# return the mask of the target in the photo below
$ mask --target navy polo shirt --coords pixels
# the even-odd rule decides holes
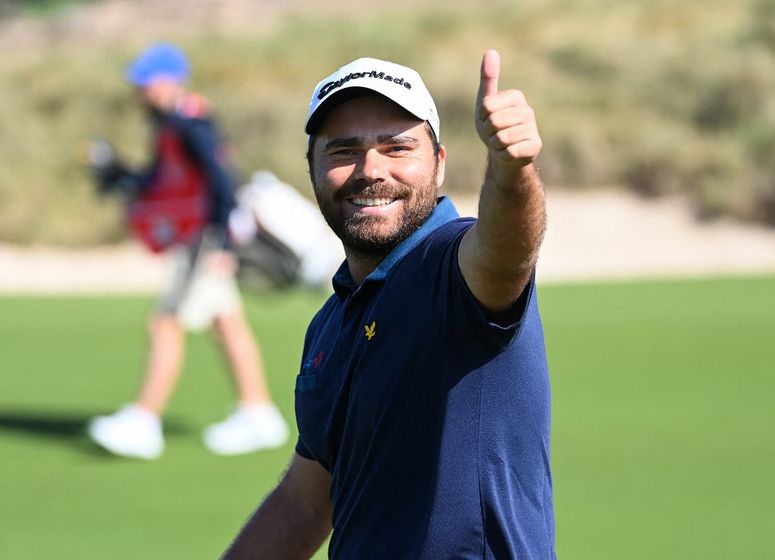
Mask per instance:
[[[549,460],[550,403],[548,371],[533,279],[505,324],[494,322],[471,294],[460,272],[457,254],[462,236],[476,221],[459,218],[451,202],[443,197],[423,226],[395,248],[359,287],[352,280],[345,262],[334,277],[335,292],[313,319],[306,335],[301,371],[296,381],[296,413],[300,436],[295,450],[303,457],[318,461],[332,476],[333,529],[328,556],[338,559],[551,559],[555,558],[552,483]]]

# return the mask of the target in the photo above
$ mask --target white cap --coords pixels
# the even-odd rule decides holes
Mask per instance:
[[[326,113],[338,103],[357,96],[365,89],[378,93],[400,106],[419,119],[428,122],[438,141],[440,137],[440,121],[434,101],[418,73],[413,69],[390,62],[371,58],[360,58],[342,67],[319,83],[314,90],[310,104],[305,130],[308,134],[314,134]]]

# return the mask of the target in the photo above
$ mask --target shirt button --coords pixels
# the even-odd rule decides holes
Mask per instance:
[[[348,356],[348,352],[346,350],[342,350],[340,353],[339,358],[340,356],[340,360],[344,361],[346,360]]]

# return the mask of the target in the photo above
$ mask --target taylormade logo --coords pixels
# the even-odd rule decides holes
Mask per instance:
[[[318,93],[317,98],[320,100],[334,90],[340,87],[351,80],[362,78],[368,78],[379,79],[392,82],[398,85],[401,85],[407,89],[411,89],[413,86],[402,78],[398,78],[387,75],[383,72],[378,72],[374,70],[368,71],[351,73],[347,75],[339,80],[328,82],[321,87]]]

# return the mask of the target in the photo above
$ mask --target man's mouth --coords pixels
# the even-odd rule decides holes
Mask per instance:
[[[362,197],[356,197],[349,200],[356,206],[365,207],[370,207],[385,206],[390,204],[396,200],[395,198],[387,197],[372,198]]]

